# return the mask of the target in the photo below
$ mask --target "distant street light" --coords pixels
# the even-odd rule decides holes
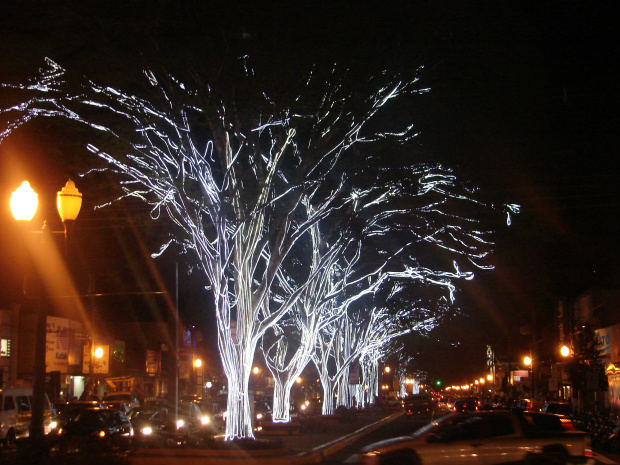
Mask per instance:
[[[529,356],[525,356],[523,360],[525,365],[530,366],[532,365],[532,360]]]
[[[568,357],[570,354],[571,353],[569,348],[565,345],[563,345],[560,350],[561,355],[564,357]]]
[[[45,359],[46,351],[47,311],[47,297],[44,290],[45,286],[41,286],[41,293],[39,300],[35,339],[35,354],[33,380],[33,399],[31,409],[31,418],[30,435],[35,441],[43,438],[44,432],[45,386],[46,366]],[[57,209],[64,226],[65,244],[65,254],[68,233],[81,208],[82,196],[70,179],[62,190],[57,193]],[[24,222],[32,220],[38,205],[38,196],[31,187],[28,181],[24,181],[19,188],[12,193],[10,203],[12,214],[17,221]],[[43,232],[48,232],[46,226],[44,221],[43,226]]]
[[[195,358],[194,362],[196,381],[196,394],[200,396],[204,396],[204,371],[202,366],[203,364],[201,358]]]

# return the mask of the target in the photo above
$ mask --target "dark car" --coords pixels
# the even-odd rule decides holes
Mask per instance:
[[[542,405],[541,412],[545,413],[549,413],[568,416],[572,415],[572,410],[571,406],[568,402],[548,401]]]
[[[479,406],[477,399],[473,398],[462,398],[464,399],[459,399],[455,402],[453,411],[457,412],[473,412],[477,411]]]
[[[67,454],[83,452],[109,454],[127,453],[132,445],[133,430],[130,420],[122,411],[103,408],[85,408],[70,421],[59,427],[56,435],[48,436],[52,443],[50,449],[52,455]]]
[[[201,423],[214,434],[224,430],[224,415],[225,405],[222,406],[219,399],[215,398],[200,398],[193,402],[199,407],[202,414]]]
[[[104,403],[113,402],[124,402],[130,409],[135,408],[140,406],[140,402],[135,395],[129,392],[111,392],[104,395],[103,401]]]
[[[431,396],[417,395],[408,395],[403,402],[405,412],[408,418],[418,415],[424,415],[429,414],[433,412],[435,408],[435,404]]]
[[[71,421],[81,412],[86,409],[93,408],[107,408],[103,403],[95,401],[72,401],[72,402],[61,404],[57,404],[57,413],[50,425],[50,434],[54,435],[58,434],[58,431],[67,423]]]
[[[132,409],[128,415],[134,430],[134,442],[136,446],[143,447],[162,445],[167,441],[161,434],[165,427],[169,424],[170,420],[168,408],[164,406],[148,406]]]
[[[130,405],[123,401],[106,401],[102,403],[108,408],[123,411],[127,416],[132,409]]]
[[[208,414],[204,414],[197,403],[193,402],[183,402],[178,405],[178,411],[172,406],[168,407],[168,423],[161,429],[161,436],[169,441],[173,441],[179,444],[187,443],[192,444],[198,444],[212,437],[218,431],[211,418]]]

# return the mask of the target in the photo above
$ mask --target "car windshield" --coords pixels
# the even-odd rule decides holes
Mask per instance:
[[[131,419],[145,419],[149,418],[153,415],[159,410],[155,409],[147,408],[142,408],[140,409],[134,409],[129,413],[128,417]]]
[[[110,412],[103,410],[83,410],[75,419],[75,421],[81,423],[95,425],[104,425],[109,422],[110,418]]]

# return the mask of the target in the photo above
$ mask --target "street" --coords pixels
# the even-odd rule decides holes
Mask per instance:
[[[360,439],[353,444],[342,449],[340,451],[326,459],[325,463],[332,465],[356,463],[356,456],[363,447],[369,444],[386,439],[410,434],[430,421],[431,417],[418,417],[412,420],[402,416],[376,430],[371,434]],[[600,453],[595,451],[596,464],[615,465],[620,464],[620,454]]]

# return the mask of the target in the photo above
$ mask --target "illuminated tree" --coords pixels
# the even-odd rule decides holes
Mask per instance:
[[[273,422],[288,422],[290,418],[290,395],[292,387],[310,361],[313,353],[317,335],[323,326],[338,318],[338,313],[334,309],[333,297],[338,280],[335,276],[339,271],[337,267],[337,259],[347,241],[342,238],[330,247],[323,243],[319,231],[318,224],[314,224],[309,232],[311,239],[311,259],[308,268],[308,276],[305,280],[305,288],[294,304],[293,310],[284,317],[279,324],[272,326],[263,337],[262,345],[265,361],[274,379]],[[290,275],[285,275],[280,269],[278,285],[284,295],[292,295],[295,291],[290,280]],[[273,299],[276,306],[284,299],[281,294]]]
[[[355,147],[392,139],[405,140],[413,136],[411,123],[396,129],[393,122],[378,118],[385,107],[396,99],[419,92],[416,78],[398,79],[381,72],[367,80],[348,75],[337,67],[324,74],[316,73],[294,82],[300,89],[286,93],[277,101],[272,99],[246,60],[241,60],[245,73],[226,84],[188,83],[168,74],[145,70],[146,86],[138,94],[88,80],[75,81],[55,62],[47,59],[47,66],[25,84],[2,85],[15,103],[1,110],[0,142],[18,127],[37,117],[65,118],[84,124],[96,131],[87,149],[107,163],[108,169],[121,177],[125,196],[139,198],[151,205],[153,218],[167,216],[177,229],[160,252],[172,244],[193,255],[193,261],[203,273],[214,298],[220,355],[228,381],[226,439],[253,437],[247,388],[255,349],[262,335],[289,313],[310,282],[299,284],[275,310],[270,304],[271,290],[283,260],[315,223],[335,210],[355,206],[356,193],[348,190],[345,171],[336,168],[345,156],[355,159],[352,165],[369,163]],[[311,215],[302,207],[305,201],[313,206]]]
[[[314,341],[320,340],[319,335],[328,328],[326,350],[319,344],[321,355],[315,358],[324,368],[321,376],[327,399],[338,385],[337,393],[344,405],[349,405],[353,396],[360,401],[366,392],[348,386],[348,363],[358,360],[361,364],[363,377],[378,395],[377,366],[381,351],[364,346],[365,341],[357,341],[351,333],[335,331],[352,303],[376,292],[388,280],[398,280],[419,283],[440,293],[443,301],[453,301],[456,280],[473,278],[472,271],[461,271],[456,261],[463,262],[470,268],[481,267],[492,243],[486,238],[491,232],[483,230],[474,214],[466,215],[473,209],[491,211],[496,209],[476,199],[475,192],[458,182],[451,171],[442,166],[421,163],[416,165],[381,169],[375,166],[375,176],[365,177],[366,186],[353,188],[354,203],[345,215],[339,210],[337,221],[328,215],[321,222],[338,225],[336,236],[321,230],[321,223],[315,224],[309,231],[312,241],[303,241],[311,249],[300,259],[294,254],[296,263],[310,263],[301,273],[284,262],[279,271],[277,302],[283,302],[301,285],[306,287],[295,302],[295,308],[272,332],[262,346],[266,360],[275,380],[274,417],[278,421],[288,421],[289,390],[312,356]],[[416,301],[401,302],[407,316],[409,330],[428,329],[428,324],[420,324],[422,320],[433,321],[440,307],[427,305],[429,292],[427,288]],[[341,371],[327,375],[325,366],[340,366],[332,361],[335,353],[345,361]],[[359,352],[349,356],[342,355],[351,345],[359,347]],[[454,262],[438,260],[437,255],[449,256]],[[401,333],[394,331],[387,340]],[[437,295],[432,301],[439,302]]]

